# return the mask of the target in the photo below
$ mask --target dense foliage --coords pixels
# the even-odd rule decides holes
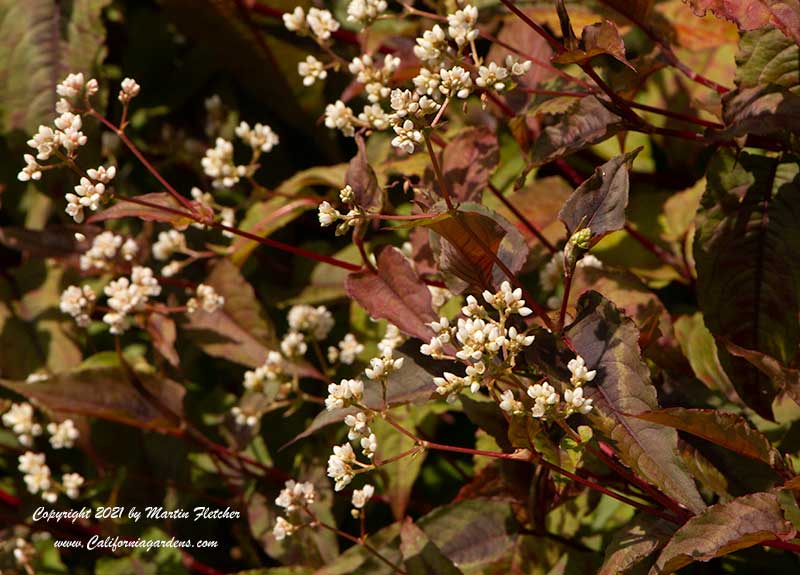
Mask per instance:
[[[800,426],[800,146],[800,5],[797,0],[592,0],[543,2],[339,0],[298,6],[285,0],[0,0],[0,572],[35,574],[449,574],[791,573],[799,571]]]

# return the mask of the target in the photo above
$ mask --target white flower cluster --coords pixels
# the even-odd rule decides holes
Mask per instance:
[[[310,8],[307,15],[302,7],[297,6],[293,12],[284,14],[283,17],[284,24],[287,30],[303,35],[310,32],[314,39],[320,43],[326,43],[330,38],[332,33],[338,30],[340,26],[339,23],[328,10],[321,10],[315,7]]]
[[[395,73],[401,66],[401,59],[392,54],[385,55],[381,66],[377,65],[372,55],[364,54],[354,58],[347,69],[363,86],[368,103],[359,114],[341,100],[327,105],[325,111],[325,125],[349,137],[354,136],[356,128],[394,131],[392,146],[406,153],[412,154],[424,140],[424,129],[428,117],[441,112],[445,99],[467,99],[475,89],[501,91],[509,89],[511,77],[525,75],[532,65],[530,61],[521,62],[514,56],[506,57],[505,67],[496,62],[483,63],[476,60],[474,40],[479,36],[477,7],[468,4],[447,16],[447,26],[435,25],[416,39],[412,52],[423,64],[417,76],[412,79],[413,90],[396,86]],[[330,36],[327,32],[337,29],[338,25],[330,14],[317,11],[317,19],[324,20],[325,25],[316,24],[327,33],[319,34],[312,23],[312,7],[307,17],[302,8],[298,7],[283,17],[287,29],[302,34],[312,33],[320,44],[326,43]],[[387,10],[386,0],[350,0],[347,11],[349,20],[367,26]],[[298,71],[307,86],[327,77],[327,70],[332,67],[338,69],[338,62],[325,63],[310,55],[298,65]],[[320,220],[323,226],[344,218],[328,204],[321,207]]]
[[[299,62],[297,67],[298,73],[303,79],[303,84],[306,86],[311,86],[318,80],[324,80],[327,76],[327,71],[324,63],[320,61],[311,55],[308,55],[305,61]]]
[[[265,384],[270,381],[276,381],[283,375],[285,367],[284,360],[279,352],[273,350],[268,352],[267,358],[263,364],[254,370],[245,372],[243,383],[244,388],[250,391],[264,391]]]
[[[181,232],[174,229],[159,232],[156,242],[152,246],[152,254],[155,259],[162,261],[167,261],[174,253],[182,253],[186,251],[187,245],[185,235]]]
[[[328,387],[328,395],[325,401],[327,411],[334,411],[348,406],[357,404],[362,400],[364,387],[363,381],[356,379],[343,379],[339,384],[331,383]]]
[[[47,431],[50,435],[50,443],[53,449],[73,448],[74,442],[79,438],[79,432],[71,419],[66,419],[60,423],[50,422],[47,427]]]
[[[139,247],[135,240],[131,238],[127,239],[110,231],[105,231],[95,237],[89,250],[82,254],[80,258],[80,268],[85,271],[94,269],[99,270],[107,270],[111,269],[111,263],[120,255],[124,261],[129,262],[135,258],[139,251]]]
[[[360,354],[364,351],[364,345],[360,343],[352,333],[348,333],[338,344],[338,346],[329,346],[327,354],[329,363],[334,363],[338,361],[345,365],[352,365]]]
[[[8,411],[2,415],[2,420],[3,424],[10,429],[17,437],[20,444],[27,447],[31,446],[33,442],[33,438],[42,434],[42,426],[34,421],[34,411],[31,404],[26,402],[18,404],[12,404]]]
[[[351,0],[348,5],[347,10],[347,21],[358,23],[362,26],[368,26],[387,10],[389,4],[384,0]]]
[[[370,367],[365,369],[365,373],[368,378],[374,380],[386,380],[391,373],[402,368],[404,362],[404,358],[393,359],[393,349],[388,348],[384,348],[381,356],[370,359]]]
[[[130,314],[137,311],[141,311],[150,298],[160,295],[161,288],[151,269],[143,266],[133,266],[130,277],[121,277],[105,286],[104,291],[110,311],[103,316],[103,321],[109,325],[111,334],[123,334],[130,326]]]
[[[256,152],[269,152],[279,143],[279,139],[277,135],[269,126],[257,123],[251,128],[247,122],[242,121],[235,131],[236,135]]]
[[[321,227],[327,227],[339,221],[342,221],[337,225],[335,235],[340,236],[344,234],[357,223],[362,214],[356,209],[350,209],[347,214],[342,214],[327,201],[322,201],[318,208],[318,218]]]
[[[572,388],[564,390],[563,400],[552,385],[545,381],[529,386],[526,391],[528,397],[535,401],[529,413],[536,419],[547,419],[567,417],[574,413],[588,414],[593,408],[592,399],[584,398],[583,384],[593,380],[596,374],[596,370],[588,370],[582,357],[579,355],[569,361],[567,367],[571,374],[570,384]],[[522,402],[516,399],[512,390],[508,389],[502,393],[501,398],[500,408],[511,414],[525,414],[525,408]]]
[[[289,312],[287,318],[291,331],[303,333],[308,335],[319,341],[323,340],[327,337],[334,325],[333,317],[329,310],[324,306],[319,306],[315,308],[309,305],[294,305]]]
[[[297,482],[293,480],[288,480],[276,499],[275,504],[279,507],[284,509],[286,517],[279,516],[273,529],[273,536],[277,541],[281,541],[290,536],[303,526],[302,520],[303,512],[312,516],[309,508],[316,500],[316,494],[314,486],[311,482]]]
[[[53,480],[51,470],[45,463],[45,454],[28,451],[19,457],[18,469],[25,474],[23,478],[29,492],[33,494],[40,493],[42,498],[49,503],[56,503],[59,488],[69,499],[76,499],[79,495],[80,488],[85,482],[84,478],[76,473],[63,474],[60,484]]]
[[[121,88],[118,97],[119,101],[126,105],[130,103],[130,101],[140,93],[141,87],[134,79],[127,77],[121,81]]]
[[[201,162],[205,174],[212,179],[212,186],[218,189],[225,188],[232,188],[243,177],[247,175],[247,166],[243,165],[235,165],[233,155],[234,152],[233,143],[220,137],[217,137],[214,148],[209,148]]]
[[[215,289],[211,286],[206,284],[199,284],[196,289],[194,297],[190,298],[187,302],[187,313],[191,314],[201,310],[207,313],[212,313],[223,307],[225,303],[225,298],[217,293]]]
[[[533,343],[535,337],[520,331],[514,326],[506,326],[507,322],[512,315],[526,317],[533,312],[525,305],[520,288],[513,289],[506,280],[495,294],[486,290],[482,295],[484,300],[498,312],[499,318],[494,320],[474,296],[468,296],[461,315],[454,327],[448,318],[443,317],[437,322],[429,324],[434,334],[430,341],[420,347],[421,353],[437,359],[457,359],[467,364],[465,377],[448,372],[434,379],[439,394],[445,396],[449,402],[455,401],[458,393],[468,387],[473,394],[480,389],[488,369],[514,367],[518,353]],[[448,347],[454,351],[454,358],[447,355]]]
[[[352,516],[356,518],[360,517],[363,512],[363,509],[374,494],[375,489],[373,485],[366,483],[362,489],[357,489],[353,491],[351,501],[353,508],[351,511]]]
[[[81,327],[87,327],[91,321],[90,315],[96,300],[96,294],[90,286],[79,287],[71,284],[62,294],[60,298],[60,311],[73,317],[77,325]]]

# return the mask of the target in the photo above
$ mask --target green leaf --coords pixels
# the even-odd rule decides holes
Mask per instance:
[[[693,476],[699,483],[720,497],[720,501],[727,501],[732,498],[729,492],[728,478],[707,458],[691,444],[679,439],[678,446],[682,459]]]
[[[102,16],[103,10],[110,4],[112,0],[75,0],[72,4],[72,12],[68,27],[68,42],[66,43],[64,56],[67,72],[83,72],[88,81],[89,75],[105,58],[107,51],[105,43],[106,39],[106,31]]]
[[[800,129],[800,95],[794,94],[783,88],[771,85],[737,90],[723,95],[723,117],[727,128],[714,135],[721,139],[732,139],[750,134],[757,135],[767,135],[787,141]]]
[[[736,60],[737,64],[736,83],[741,88],[752,88],[771,84],[783,87],[795,93],[800,92],[800,68],[797,63],[800,58],[800,47],[775,28],[766,28],[761,30],[749,32],[742,35]]]
[[[52,376],[45,381],[31,384],[0,379],[0,385],[41,404],[54,412],[83,415],[105,419],[137,427],[165,432],[175,432],[181,429],[182,406],[185,390],[183,386],[171,380],[121,367],[101,367],[97,368],[85,368]]]
[[[430,291],[419,277],[408,259],[396,248],[388,245],[377,254],[377,272],[367,270],[350,274],[345,281],[345,288],[349,296],[359,303],[373,318],[385,319],[394,324],[403,332],[426,342],[433,334],[427,323],[439,320],[433,309]]]
[[[677,452],[677,433],[673,430],[632,418],[627,415],[655,409],[658,405],[656,391],[650,381],[648,368],[641,358],[638,343],[638,332],[630,319],[622,315],[616,307],[595,292],[587,292],[579,301],[576,320],[565,330],[577,353],[581,355],[591,369],[597,370],[597,376],[587,390],[591,392],[595,408],[589,415],[596,428],[614,441],[623,461],[641,476],[696,513],[704,509],[705,505]]]
[[[640,513],[626,525],[614,534],[605,550],[605,558],[602,566],[596,575],[619,575],[628,572],[635,567],[640,568],[642,563],[649,559],[651,565],[654,559],[653,554],[665,544],[675,531],[676,526],[668,521],[644,513]]]
[[[705,561],[773,539],[788,540],[794,537],[796,532],[790,522],[785,519],[775,493],[755,493],[710,507],[704,513],[688,520],[674,535],[659,556],[650,575],[668,575],[695,561]]]
[[[182,327],[193,342],[210,355],[251,367],[257,367],[263,364],[270,349],[275,349],[276,343],[274,329],[267,319],[252,287],[241,274],[238,268],[226,259],[221,259],[212,269],[204,283],[213,287],[217,293],[225,298],[224,307],[213,313],[199,311],[187,315]]]
[[[798,315],[800,308],[800,293],[795,287],[800,281],[800,237],[796,233],[796,224],[800,217],[799,169],[797,164],[743,152],[735,155],[729,151],[719,151],[712,160],[707,173],[707,188],[698,214],[694,250],[698,276],[698,296],[706,326],[713,335],[725,337],[738,346],[764,353],[787,365],[793,360],[800,342]],[[771,404],[780,388],[745,361],[733,357],[724,349],[719,349],[720,360],[742,400],[764,417],[772,419]]]
[[[696,377],[710,389],[719,391],[729,398],[739,401],[731,382],[720,363],[716,342],[704,323],[702,314],[698,312],[690,316],[682,316],[674,324],[676,338],[684,354],[688,360]]]
[[[783,463],[781,455],[764,435],[752,428],[742,416],[732,413],[709,409],[692,409],[677,407],[638,413],[633,416],[639,419],[663,425],[689,433],[717,444],[740,454],[763,462],[776,469],[783,468]]]
[[[593,244],[606,234],[623,228],[626,220],[625,211],[628,204],[629,174],[633,161],[642,148],[638,148],[633,151],[617,157],[596,168],[592,176],[583,182],[568,199],[559,213],[559,218],[564,224],[570,236],[580,229],[590,228]]]
[[[537,165],[542,165],[554,159],[568,155],[589,145],[598,143],[612,136],[618,131],[621,118],[611,112],[594,96],[588,96],[574,101],[565,112],[553,117],[545,116],[544,122],[545,126],[534,144],[533,153],[533,162]]]
[[[408,574],[418,574],[434,573],[438,575],[463,575],[461,571],[447,558],[419,527],[414,524],[410,517],[403,523],[400,533],[401,543],[400,548]]]

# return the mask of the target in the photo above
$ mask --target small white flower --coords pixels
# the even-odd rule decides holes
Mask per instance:
[[[398,327],[394,324],[388,323],[383,338],[377,345],[378,349],[383,353],[387,353],[387,350],[391,351],[397,348],[405,341],[405,337],[401,333]]]
[[[385,350],[381,357],[372,358],[370,361],[370,367],[365,369],[365,373],[368,378],[375,380],[383,379],[389,376],[392,372],[400,369],[404,362],[404,358],[393,359],[393,350]]]
[[[18,180],[23,182],[33,180],[40,180],[42,175],[41,167],[32,154],[24,154],[23,157],[27,165],[19,172],[17,176]]]
[[[298,528],[283,517],[278,517],[275,525],[273,529],[273,537],[278,541],[282,541],[287,537],[292,535]]]
[[[96,169],[91,169],[87,170],[87,175],[93,180],[104,184],[108,184],[115,177],[116,173],[116,166],[111,166],[107,168],[103,166],[100,166]]]
[[[334,19],[331,13],[327,10],[323,10],[313,7],[309,9],[306,21],[311,30],[312,34],[320,41],[325,41],[329,39],[332,33],[338,30],[340,26],[339,22]]]
[[[381,105],[377,103],[365,106],[360,114],[359,113],[358,119],[376,130],[384,130],[388,128],[390,123],[390,116],[386,114]]]
[[[593,400],[591,399],[584,398],[583,393],[583,387],[579,387],[573,390],[566,390],[564,393],[564,400],[567,404],[570,411],[577,411],[582,414],[587,414],[592,410],[593,406],[592,407]]]
[[[79,496],[79,490],[86,480],[78,473],[70,473],[62,476],[61,484],[68,498],[75,499]]]
[[[59,96],[72,99],[78,96],[85,87],[84,80],[84,75],[81,73],[70,73],[63,81],[56,86],[56,91]]]
[[[584,359],[578,354],[576,358],[569,361],[567,366],[571,374],[571,383],[574,387],[578,387],[587,382],[592,381],[596,375],[596,370],[590,370],[586,367]]]
[[[344,365],[352,365],[356,359],[358,355],[364,351],[364,345],[358,342],[354,335],[352,333],[348,333],[338,344],[339,351],[338,358]]]
[[[61,143],[61,133],[55,131],[48,126],[40,125],[37,132],[31,139],[26,142],[28,146],[37,150],[37,154],[36,158],[40,160],[47,160],[54,153]]]
[[[447,16],[448,24],[448,33],[456,42],[459,47],[470,42],[475,40],[478,36],[479,32],[476,27],[478,18],[478,10],[474,6],[468,5],[452,14]]]
[[[350,483],[355,475],[353,471],[352,464],[356,459],[354,451],[348,442],[342,445],[333,447],[333,454],[329,457],[328,462],[327,475],[335,480],[335,491],[340,491]]]
[[[306,86],[310,86],[314,84],[316,80],[324,80],[327,76],[327,71],[324,67],[324,63],[318,60],[313,55],[308,55],[305,61],[298,62],[298,73],[303,79],[303,84]]]
[[[307,344],[304,336],[302,333],[294,332],[289,332],[284,337],[280,344],[281,350],[287,358],[302,357],[307,351]]]
[[[34,411],[32,405],[28,403],[22,403],[18,404],[12,404],[10,408],[2,417],[3,424],[14,432],[18,437],[19,442],[25,446],[31,446],[34,437],[41,435],[42,431],[42,426],[34,422]]]
[[[363,509],[367,502],[371,499],[374,494],[374,486],[370,484],[366,484],[362,489],[358,489],[353,491],[352,498],[352,504],[354,508],[359,509]]]
[[[201,161],[202,166],[205,174],[212,179],[212,186],[216,188],[231,188],[239,181],[242,176],[246,175],[246,166],[238,166],[234,164],[233,155],[233,144],[225,139],[218,137],[215,142],[214,148],[210,148],[206,151],[205,156]]]
[[[450,97],[457,97],[465,100],[469,95],[472,89],[472,80],[468,72],[459,66],[455,66],[450,69],[441,68],[440,73],[441,83],[439,87],[440,92]]]
[[[163,261],[168,260],[174,253],[182,253],[187,249],[187,245],[185,235],[181,232],[172,228],[171,230],[159,232],[157,240],[152,246],[152,251],[153,257],[157,260]]]
[[[360,445],[363,453],[367,458],[372,459],[377,451],[377,439],[375,433],[371,433],[365,436],[360,439]]]
[[[81,287],[72,285],[65,289],[61,296],[59,306],[61,311],[73,317],[79,327],[86,327],[90,322],[89,314],[96,299],[96,295],[89,285]]]
[[[506,68],[510,70],[513,76],[521,76],[527,73],[532,68],[532,63],[530,60],[520,61],[515,55],[509,54],[505,59]]]
[[[259,123],[257,123],[251,128],[247,122],[241,121],[235,132],[239,138],[254,150],[267,153],[271,151],[279,142],[279,138],[270,126]]]
[[[501,395],[501,401],[499,405],[500,408],[505,411],[512,414],[520,414],[524,413],[524,405],[519,401],[515,399],[513,391],[509,389],[504,391]]]
[[[139,247],[136,241],[132,238],[127,238],[121,247],[120,252],[124,260],[130,262],[135,258],[139,251]]]
[[[424,32],[422,37],[416,39],[416,45],[413,49],[415,55],[423,62],[436,64],[447,50],[447,44],[444,30],[437,24],[430,30]]]
[[[479,77],[475,80],[476,85],[482,88],[490,88],[500,92],[506,88],[504,81],[508,76],[508,72],[506,68],[498,66],[495,62],[491,62],[488,66],[480,66],[479,71]]]
[[[282,17],[286,29],[292,32],[304,32],[307,28],[305,13],[302,7],[296,6],[293,12],[283,14]]]
[[[327,128],[340,130],[345,136],[352,137],[355,132],[353,123],[355,119],[354,112],[339,99],[333,104],[326,105],[325,116],[325,124]]]
[[[51,422],[47,426],[48,433],[51,434],[50,443],[53,449],[71,448],[79,436],[79,432],[71,419],[67,419],[60,423]]]
[[[354,403],[361,401],[363,394],[364,385],[361,380],[351,379],[343,379],[339,384],[331,383],[328,387],[328,395],[325,400],[326,410],[331,411],[343,408]]]
[[[387,10],[388,6],[386,0],[351,0],[348,5],[347,10],[347,21],[359,23],[363,26],[370,25],[376,18]]]
[[[370,418],[366,413],[359,411],[355,415],[349,414],[345,417],[344,422],[349,427],[348,435],[348,439],[352,441],[363,437],[368,436],[372,433],[369,427]]]
[[[293,331],[302,332],[310,335],[315,339],[319,341],[325,339],[334,326],[334,321],[331,312],[324,306],[319,306],[315,308],[309,305],[297,305],[292,307],[287,315],[287,319],[290,327]]]
[[[259,419],[256,415],[252,413],[248,413],[238,406],[234,406],[231,410],[231,412],[237,425],[242,426],[246,426],[251,428],[255,427],[258,423]]]
[[[309,482],[298,483],[293,480],[287,480],[284,488],[275,500],[276,505],[285,509],[287,513],[293,513],[299,509],[314,503],[316,496],[313,484]]]
[[[193,313],[200,309],[207,313],[212,313],[223,307],[225,303],[225,298],[217,293],[215,289],[211,286],[206,284],[199,284],[196,290],[196,296],[187,301],[187,313]]]
[[[138,95],[140,91],[140,86],[134,79],[127,77],[121,82],[121,88],[118,97],[119,101],[123,103],[128,103],[130,100]]]
[[[392,146],[396,147],[411,155],[415,150],[415,146],[422,143],[423,139],[422,133],[417,129],[412,121],[407,119],[401,124],[395,125],[393,128],[397,136],[391,140]]]
[[[555,405],[559,402],[560,396],[556,393],[554,388],[546,381],[541,384],[537,384],[528,387],[527,394],[536,401],[531,411],[534,418],[543,418],[549,408]]]
[[[331,225],[342,218],[342,214],[337,210],[327,201],[323,201],[318,208],[318,217],[321,227],[326,227]]]
[[[432,71],[426,68],[421,68],[419,74],[412,80],[417,92],[421,95],[436,96],[439,92],[440,78],[439,74]]]

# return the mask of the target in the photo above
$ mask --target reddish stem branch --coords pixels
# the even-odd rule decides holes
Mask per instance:
[[[119,127],[115,125],[91,107],[87,112],[96,118],[111,130],[115,132],[120,139],[144,166],[175,199],[191,212],[195,214],[195,208],[190,200],[177,192],[163,177],[158,171],[144,156]]]
[[[678,263],[674,255],[662,247],[656,244],[633,227],[627,222],[624,228],[628,234],[647,250],[656,256],[664,263],[672,267],[686,280],[691,280],[691,276],[690,272]]]

